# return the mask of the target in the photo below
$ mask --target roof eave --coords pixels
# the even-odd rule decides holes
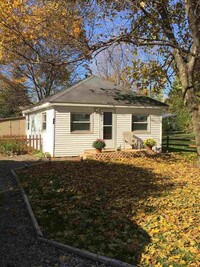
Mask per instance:
[[[169,106],[157,105],[159,106],[149,105],[129,105],[121,104],[123,105],[117,104],[93,104],[85,103],[87,104],[79,103],[54,103],[56,102],[50,104],[53,106],[74,106],[91,107],[109,107],[114,108],[112,107],[117,108],[158,108],[158,109],[162,108],[167,109],[168,107]]]
[[[168,106],[158,105],[159,106],[149,105],[126,105],[108,104],[92,104],[74,103],[64,103],[48,102],[41,105],[30,108],[23,111],[23,114],[26,114],[38,111],[42,109],[46,109],[51,107],[60,106],[71,106],[88,107],[103,107],[120,108],[143,108],[160,109],[164,109],[164,110],[168,109]]]
[[[46,103],[32,107],[24,110],[22,112],[24,115],[30,113],[43,109],[45,109],[51,106],[51,103],[50,102],[46,102]]]

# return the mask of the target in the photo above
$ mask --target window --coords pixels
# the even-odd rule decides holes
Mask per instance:
[[[111,140],[112,138],[112,112],[104,112],[103,115],[103,139],[107,140]]]
[[[71,130],[72,132],[79,131],[90,131],[91,129],[91,114],[85,113],[72,113],[71,116]]]
[[[30,128],[30,115],[28,115],[27,118],[27,130],[31,129]]]
[[[46,116],[47,118],[46,113],[45,111],[43,114],[42,112],[42,130],[46,130]]]
[[[132,131],[148,131],[148,126],[149,116],[145,115],[132,115]]]

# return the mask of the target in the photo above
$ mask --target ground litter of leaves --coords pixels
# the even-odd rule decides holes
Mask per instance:
[[[200,170],[187,160],[180,156],[174,154],[155,158],[144,158],[122,159],[110,161],[64,161],[54,162],[25,169],[17,172],[28,195],[36,217],[46,237],[63,242],[63,243],[140,266],[149,267],[162,267],[200,266],[200,250],[198,246],[199,230],[199,205],[200,189],[199,185]]]

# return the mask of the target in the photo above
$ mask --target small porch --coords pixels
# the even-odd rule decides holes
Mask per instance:
[[[83,154],[80,155],[81,158],[86,159],[105,160],[117,159],[121,158],[125,158],[144,157],[153,157],[157,154],[155,151],[143,149],[137,149],[125,148],[120,150],[112,149],[103,149],[101,153],[97,153],[95,149],[85,150]]]

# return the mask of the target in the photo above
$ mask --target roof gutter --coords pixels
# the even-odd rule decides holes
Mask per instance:
[[[24,114],[25,114],[37,111],[41,109],[58,106],[60,106],[67,107],[65,106],[72,107],[76,106],[81,107],[93,107],[116,108],[135,108],[139,109],[144,108],[157,109],[161,109],[165,110],[168,109],[168,106],[154,106],[136,105],[129,106],[125,105],[121,105],[105,104],[90,104],[72,103],[52,103],[48,102],[48,103],[43,104],[39,106],[34,107],[29,109],[24,110],[23,113]]]
[[[53,105],[50,104],[52,103],[46,102],[48,103],[45,103],[41,105],[36,106],[22,111],[24,115],[28,113],[34,112],[39,110],[47,108]]]

